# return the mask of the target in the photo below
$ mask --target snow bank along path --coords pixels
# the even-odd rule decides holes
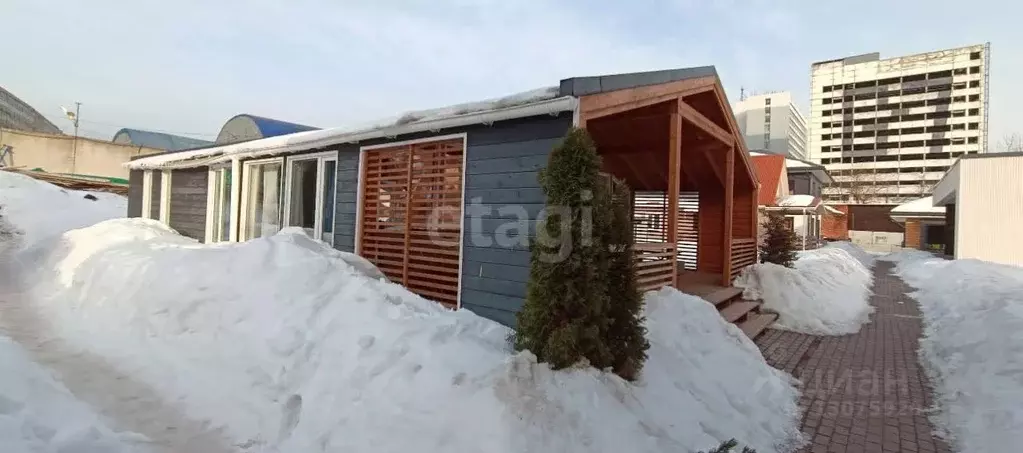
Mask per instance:
[[[897,262],[897,272],[907,284],[918,289],[912,296],[919,302],[924,318],[924,337],[921,341],[922,361],[936,387],[938,412],[933,421],[950,433],[962,452],[998,452],[1018,450],[1023,443],[1023,268],[972,260],[946,261],[924,252],[904,251],[885,258]]]
[[[234,244],[201,245],[176,234],[155,221],[134,219],[108,221],[35,244],[23,253],[36,311],[52,332],[87,353],[103,357],[124,373],[145,384],[188,416],[222,432],[239,451],[323,451],[407,452],[412,451],[499,452],[541,451],[588,452],[698,451],[733,437],[763,452],[779,451],[799,439],[797,393],[789,376],[768,366],[753,343],[702,300],[668,289],[646,295],[651,351],[641,382],[632,385],[608,373],[586,368],[553,372],[528,353],[513,354],[508,348],[509,329],[464,310],[452,312],[381,279],[370,278],[346,262],[347,256],[290,229],[272,237]]]
[[[744,288],[744,298],[751,300],[763,300],[763,308],[778,312],[779,316],[774,327],[815,335],[839,335],[857,333],[863,324],[868,322],[874,310],[869,303],[873,278],[870,268],[873,262],[870,256],[861,250],[866,257],[856,257],[848,252],[844,246],[836,247],[829,246],[819,249],[801,252],[792,269],[771,263],[756,264],[744,270],[734,282],[735,286]]]
[[[45,452],[146,452],[146,439],[136,435],[114,433],[96,413],[77,399],[47,371],[32,361],[28,354],[17,343],[0,334],[0,451],[12,453]]]
[[[68,190],[36,180],[28,176],[12,172],[0,171],[0,252],[14,243],[29,244],[47,237],[58,235],[68,230],[92,225],[101,221],[124,216],[127,210],[127,199],[116,194]],[[96,200],[85,199],[87,194],[97,198]]]

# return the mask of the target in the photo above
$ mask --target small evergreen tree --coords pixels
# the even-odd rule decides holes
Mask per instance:
[[[764,235],[764,240],[760,247],[760,261],[778,264],[788,267],[791,267],[796,258],[797,236],[787,225],[785,217],[778,213],[770,212],[767,216],[764,225],[765,230]]]
[[[611,178],[608,184],[602,185],[607,194],[602,194],[597,198],[608,201],[601,205],[609,210],[606,214],[594,214],[604,216],[610,219],[606,242],[608,270],[607,278],[611,321],[608,332],[608,342],[613,355],[613,369],[616,374],[628,380],[635,380],[639,375],[647,356],[646,352],[649,347],[644,324],[642,296],[638,288],[634,266],[633,247],[634,241],[632,223],[632,194],[630,189],[624,182]]]
[[[585,359],[593,366],[604,368],[612,365],[612,354],[606,339],[610,322],[607,286],[604,235],[600,233],[607,220],[594,212],[594,197],[601,165],[593,142],[584,129],[572,129],[551,153],[546,168],[539,173],[539,181],[547,197],[547,217],[537,228],[538,237],[531,242],[531,268],[526,300],[518,316],[514,342],[517,350],[531,350],[539,359],[555,368],[564,368]]]

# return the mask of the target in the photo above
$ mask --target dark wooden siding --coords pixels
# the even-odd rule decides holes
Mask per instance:
[[[143,185],[143,170],[131,170],[129,174],[128,204],[127,213],[127,217],[132,218],[141,216],[142,209]]]
[[[537,117],[496,124],[492,127],[470,131],[467,137],[465,191],[465,219],[463,237],[461,306],[483,316],[509,326],[514,326],[516,314],[523,306],[529,275],[529,259],[528,240],[535,235],[537,216],[545,206],[546,199],[537,179],[538,171],[546,165],[549,154],[571,126],[571,115],[566,112],[557,117]]]
[[[205,239],[207,199],[208,187],[208,167],[203,167],[172,171],[171,178],[169,213],[169,226],[185,236],[201,241]]]
[[[359,160],[360,156],[359,145],[343,145],[338,150],[334,236],[334,247],[339,250],[354,253],[355,249],[356,215],[358,203],[357,197],[359,182]]]
[[[162,184],[162,172],[159,170],[155,170],[151,172],[152,176],[151,192],[152,194],[150,207],[150,219],[160,219],[160,208]]]

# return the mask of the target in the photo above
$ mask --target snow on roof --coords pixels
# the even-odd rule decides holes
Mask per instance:
[[[430,130],[469,125],[572,110],[575,104],[575,97],[559,97],[559,86],[552,86],[482,101],[459,104],[441,108],[407,112],[401,115],[358,125],[301,132],[228,145],[150,156],[128,162],[125,166],[131,169],[146,169],[180,167],[192,167],[224,162],[239,158],[253,158],[313,149],[332,145]]]
[[[796,195],[790,195],[779,200],[778,206],[793,207],[814,207],[821,203],[819,199],[811,195],[798,194]]]
[[[895,215],[898,214],[920,214],[945,215],[945,206],[934,206],[933,200],[932,196],[928,196],[899,205],[891,210],[891,214]]]

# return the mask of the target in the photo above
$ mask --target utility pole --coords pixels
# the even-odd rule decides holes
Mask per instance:
[[[73,122],[74,130],[72,156],[71,173],[76,173],[77,142],[81,102],[75,101],[75,109],[74,113],[63,107],[62,108],[67,118]]]

